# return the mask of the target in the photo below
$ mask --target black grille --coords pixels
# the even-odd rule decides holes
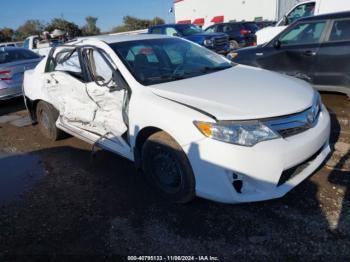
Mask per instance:
[[[322,151],[324,147],[323,145],[319,150],[306,160],[303,162],[294,167],[288,169],[283,172],[281,176],[277,185],[278,186],[280,186],[289,180],[293,178],[299,174],[310,165],[310,163],[316,159],[317,157]]]
[[[284,138],[296,135],[305,131],[313,127],[317,124],[320,110],[310,119],[310,113],[312,113],[312,108],[311,108],[299,113],[286,116],[282,117],[278,117],[271,119],[267,119],[263,122],[269,126],[273,130],[279,134]]]
[[[215,38],[215,47],[224,47],[222,46],[228,45],[228,38],[226,37],[223,37],[219,38]]]

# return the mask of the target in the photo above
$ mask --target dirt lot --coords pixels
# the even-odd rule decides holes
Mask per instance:
[[[205,255],[217,256],[223,261],[232,261],[233,259],[286,260],[300,259],[345,261],[349,259],[350,252],[350,101],[345,95],[323,94],[323,99],[332,114],[332,141],[334,152],[324,167],[281,199],[259,203],[239,205],[225,205],[198,199],[187,205],[168,204],[158,198],[146,184],[142,176],[136,172],[131,162],[107,152],[99,150],[93,159],[91,155],[91,146],[74,138],[70,138],[53,143],[41,137],[37,126],[28,125],[21,99],[0,104],[0,261],[49,261],[45,255],[50,255],[51,261],[63,261],[62,255],[68,256],[74,261],[88,259],[118,261],[121,255]]]

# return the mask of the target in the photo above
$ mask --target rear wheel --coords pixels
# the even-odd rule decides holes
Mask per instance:
[[[36,113],[37,119],[41,133],[47,138],[53,141],[54,141],[58,140],[64,136],[64,132],[60,130],[56,127],[56,122],[58,118],[59,114],[59,112],[51,105],[45,102],[41,101],[37,105],[36,109]]]
[[[195,180],[192,169],[186,155],[178,143],[166,133],[161,131],[150,136],[146,141],[142,149],[142,165],[147,179],[156,190],[165,198],[173,202],[182,203],[186,203],[192,200],[195,196]]]

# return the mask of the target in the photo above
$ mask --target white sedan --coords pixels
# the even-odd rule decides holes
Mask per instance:
[[[251,202],[281,197],[313,173],[323,162],[329,153],[330,117],[317,92],[303,81],[260,69],[234,64],[222,57],[189,41],[173,37],[141,34],[137,35],[103,36],[83,39],[52,49],[50,54],[33,70],[25,72],[24,94],[27,107],[34,123],[38,123],[42,132],[50,139],[57,140],[64,131],[85,141],[111,151],[133,161],[159,193],[164,197],[175,202],[188,202],[196,196],[225,203]]]

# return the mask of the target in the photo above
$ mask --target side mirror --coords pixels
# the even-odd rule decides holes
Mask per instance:
[[[179,37],[181,36],[177,33],[173,33],[173,36],[178,37]]]
[[[275,40],[277,41],[274,41],[273,45],[275,49],[280,49],[281,45],[281,41],[279,40]]]

